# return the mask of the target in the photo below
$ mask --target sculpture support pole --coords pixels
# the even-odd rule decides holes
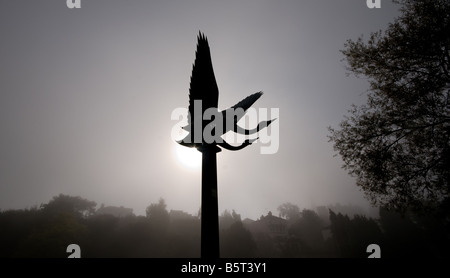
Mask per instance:
[[[220,148],[215,145],[207,145],[201,148],[202,156],[202,180],[201,213],[201,258],[215,259],[220,257],[219,238],[219,222],[217,184],[217,170],[216,153],[220,152]]]

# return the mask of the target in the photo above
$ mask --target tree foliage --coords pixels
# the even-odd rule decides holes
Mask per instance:
[[[450,57],[450,2],[445,0],[427,1],[402,0],[397,2],[401,4],[401,14],[386,30],[372,33],[366,42],[362,36],[355,41],[349,39],[342,51],[348,64],[348,69],[356,75],[366,77],[370,85],[367,104],[353,107],[337,129],[330,128],[330,139],[334,144],[334,149],[340,154],[344,163],[343,167],[353,176],[357,178],[357,185],[363,189],[367,196],[374,204],[396,209],[404,210],[408,207],[419,208],[439,208],[449,202],[450,158],[450,77],[449,73]]]
[[[64,213],[73,214],[78,217],[85,217],[91,215],[95,212],[96,202],[90,201],[82,198],[78,196],[75,197],[62,194],[58,194],[60,195],[54,197],[48,204],[42,204],[41,207],[45,213],[52,214],[57,214]]]
[[[298,219],[300,216],[300,208],[296,205],[293,204],[289,202],[286,202],[279,206],[278,206],[277,210],[279,211],[279,216],[287,219],[288,220],[293,220],[291,221]]]
[[[331,210],[325,215],[319,215],[313,210],[303,210],[294,221],[281,220],[287,223],[287,233],[272,233],[264,227],[266,222],[246,219],[242,221],[239,213],[225,211],[221,217],[221,223],[225,223],[220,229],[221,257],[233,258],[276,257],[367,257],[366,247],[370,244],[375,243],[381,246],[383,258],[396,257],[448,257],[448,251],[450,247],[449,230],[441,220],[434,217],[425,217],[409,212],[403,215],[382,209],[378,220],[358,215],[350,217],[344,213],[336,213]],[[66,249],[69,244],[79,244],[82,258],[108,257],[125,258],[134,258],[141,257],[154,258],[171,257],[175,258],[200,257],[200,218],[176,210],[168,213],[169,219],[150,216],[115,216],[111,214],[94,214],[81,218],[78,213],[65,210],[55,210],[50,213],[43,208],[35,208],[27,210],[13,210],[0,212],[0,257],[23,257],[32,258],[43,257],[62,258],[70,256]],[[67,208],[75,198],[62,198],[59,208]],[[166,210],[164,201],[149,206]],[[342,206],[343,211],[351,211],[348,207]]]
[[[167,206],[164,199],[160,197],[158,204],[153,204],[149,205],[146,209],[146,215],[149,220],[154,222],[159,223],[158,228],[161,232],[165,232],[169,224],[169,214],[166,208]]]
[[[365,216],[355,215],[353,219],[350,219],[347,215],[337,214],[330,209],[330,221],[331,223],[330,228],[334,241],[337,255],[340,257],[367,257],[366,247],[373,243],[377,243],[383,246],[383,251],[386,246],[382,243],[382,233],[378,224],[375,220],[366,218]]]
[[[322,220],[315,211],[304,209],[296,220],[292,224],[289,229],[290,239],[287,244],[290,248],[284,250],[288,251],[286,255],[297,257],[319,257],[323,251],[324,244],[322,232],[325,226]]]

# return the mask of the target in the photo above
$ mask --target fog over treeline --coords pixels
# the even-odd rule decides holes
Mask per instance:
[[[242,219],[239,212],[226,210],[219,216],[221,257],[242,258],[287,258],[328,257],[367,257],[371,255],[366,248],[371,244],[377,244],[381,250],[381,257],[448,257],[446,250],[450,247],[449,226],[445,216],[426,216],[408,212],[401,214],[380,208],[378,217],[372,218],[364,215],[358,207],[341,205],[327,206],[319,206],[313,209],[300,209],[296,204],[284,203],[279,206],[277,212],[261,212],[261,217],[257,219]],[[102,205],[98,207],[96,202],[77,197],[60,194],[42,206],[26,209],[1,211],[0,216],[0,257],[68,257],[67,246],[74,244],[80,245],[81,257],[124,257],[177,258],[200,257],[200,231],[201,215],[192,215],[180,210],[169,210],[163,198],[147,207],[145,216],[136,215],[128,208]]]

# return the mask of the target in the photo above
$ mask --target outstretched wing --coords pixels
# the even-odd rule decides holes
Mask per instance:
[[[219,93],[214,73],[211,59],[210,50],[207,39],[201,32],[199,32],[198,39],[195,62],[194,63],[190,82],[189,99],[189,107],[188,124],[191,125],[191,132],[194,123],[201,123],[202,116],[205,110],[212,107],[217,108],[218,106],[218,97]],[[202,109],[194,109],[195,100],[201,100]],[[202,112],[200,115],[195,114],[194,111]]]
[[[261,97],[263,93],[261,92],[257,92],[247,97],[239,102],[230,108],[236,109],[239,108],[241,108],[245,111],[250,107]]]

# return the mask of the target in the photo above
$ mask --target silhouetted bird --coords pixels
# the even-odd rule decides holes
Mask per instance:
[[[190,84],[189,102],[188,125],[182,128],[190,132],[187,136],[178,143],[184,146],[200,148],[205,144],[216,144],[229,150],[239,150],[249,145],[259,138],[247,140],[239,146],[232,146],[222,139],[221,142],[205,142],[204,133],[205,128],[211,129],[209,133],[214,135],[215,139],[231,130],[238,133],[246,135],[253,134],[265,127],[269,126],[272,120],[260,122],[256,128],[251,130],[247,130],[237,125],[237,123],[245,114],[248,108],[260,98],[263,93],[258,92],[247,97],[235,105],[227,109],[220,112],[218,110],[218,102],[219,92],[214,73],[211,59],[210,50],[207,39],[200,31],[199,34],[195,61],[193,67]],[[214,119],[208,120],[203,119],[207,109],[211,109],[208,114],[213,118],[220,113],[223,121],[221,130],[216,127],[213,123]]]

